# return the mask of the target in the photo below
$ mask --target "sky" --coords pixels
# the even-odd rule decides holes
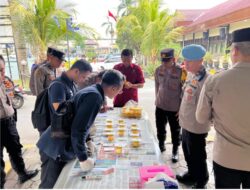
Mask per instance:
[[[111,11],[115,16],[116,14],[118,5],[120,4],[120,0],[57,0],[63,4],[64,3],[73,3],[76,5],[75,8],[78,12],[77,17],[77,22],[82,22],[93,28],[100,34],[102,38],[107,38],[106,34],[105,33],[105,27],[101,27],[102,23],[107,22],[108,11]],[[207,9],[215,6],[221,3],[227,1],[225,0],[163,0],[164,6],[165,6],[173,10],[178,9]],[[114,23],[115,25],[115,21],[110,17],[109,16],[110,21]]]

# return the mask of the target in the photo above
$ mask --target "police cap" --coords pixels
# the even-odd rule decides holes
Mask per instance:
[[[65,61],[65,54],[61,51],[54,48],[49,47],[47,52],[48,54],[58,58],[59,59],[63,61]]]
[[[204,57],[206,53],[206,49],[202,46],[200,45],[193,44],[185,46],[182,50],[182,55],[185,60],[189,61],[193,61],[200,60]]]
[[[250,28],[245,28],[243,29],[237,30],[232,33],[232,43],[237,42],[248,42],[246,41],[250,42]]]
[[[174,49],[170,48],[166,48],[168,49],[163,49],[160,54],[161,54],[161,61],[168,61],[169,59],[174,57]]]
[[[48,47],[47,51],[47,55],[50,55],[51,51],[52,53],[53,48],[49,47]]]

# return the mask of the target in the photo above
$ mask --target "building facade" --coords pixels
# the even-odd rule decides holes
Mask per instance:
[[[231,33],[236,30],[239,29],[250,27],[250,1],[246,0],[229,0],[225,2],[214,7],[210,9],[204,10],[177,10],[183,15],[183,19],[177,22],[177,26],[184,26],[185,29],[183,34],[182,39],[179,39],[183,46],[194,43],[202,45],[212,54],[214,59],[221,61],[221,57],[225,55],[225,50],[226,50],[231,38]]]

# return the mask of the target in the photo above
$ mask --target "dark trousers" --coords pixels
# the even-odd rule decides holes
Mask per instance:
[[[213,162],[214,175],[215,181],[215,188],[222,189],[239,189],[242,184],[242,188],[245,188],[250,189],[250,171],[244,171],[227,168],[224,167],[220,165],[215,162]]]
[[[171,134],[172,142],[173,146],[174,146],[178,147],[180,144],[180,128],[178,120],[178,117],[176,116],[177,112],[166,111],[156,107],[155,115],[156,117],[157,139],[158,138],[160,147],[161,146],[164,146],[164,144],[166,137],[166,126],[167,122],[169,122]]]
[[[206,141],[207,133],[203,134],[195,134],[188,131],[184,129],[182,129],[182,146],[184,154],[188,169],[188,171],[195,181],[197,183],[200,185],[204,185],[208,182],[209,177],[206,160],[207,159],[206,148]]]
[[[42,163],[41,168],[41,183],[39,186],[40,189],[49,189],[53,188],[62,170],[66,163],[66,162],[61,161],[52,159],[42,152],[40,152],[41,156]]]
[[[24,161],[22,157],[22,149],[21,151],[22,146],[20,143],[19,135],[16,126],[16,122],[13,117],[12,117],[5,119],[1,119],[1,123],[0,127],[1,133],[1,188],[3,188],[5,181],[5,179],[6,175],[4,170],[5,166],[5,163],[3,157],[3,150],[5,147],[9,155],[10,160],[12,167],[17,173],[18,175],[22,175],[25,174],[25,166]]]

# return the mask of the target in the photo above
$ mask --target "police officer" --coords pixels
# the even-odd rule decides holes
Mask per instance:
[[[50,48],[48,52],[49,56],[48,57],[47,63],[44,64],[37,68],[34,74],[34,81],[35,91],[35,95],[39,95],[42,91],[48,87],[52,80],[53,81],[56,77],[56,73],[55,69],[60,67],[60,66],[64,60],[64,53],[56,49],[52,48]]]
[[[202,89],[196,113],[197,122],[205,123],[212,119],[213,119],[216,132],[216,137],[213,148],[213,164],[215,183],[215,188],[235,189],[244,188],[250,189],[250,119],[249,115],[250,107],[250,102],[249,100],[250,94],[250,27],[232,32],[232,37],[231,58],[234,65],[230,70],[222,72],[208,78]]]
[[[183,48],[182,52],[183,58],[184,56],[185,67],[188,72],[188,76],[186,81],[183,87],[183,95],[179,113],[179,121],[182,128],[182,146],[184,154],[185,159],[187,164],[188,171],[181,175],[177,175],[176,177],[179,182],[186,183],[193,183],[193,188],[205,188],[207,182],[209,177],[208,172],[206,160],[207,158],[206,149],[206,137],[210,128],[209,122],[202,124],[198,123],[195,117],[195,113],[201,89],[208,75],[203,65],[203,58],[206,54],[206,50],[201,46],[192,44],[187,46]]]
[[[38,171],[39,170],[26,171],[25,166],[22,156],[22,152],[21,150],[22,146],[20,143],[19,135],[17,130],[16,127],[16,116],[14,113],[14,109],[13,109],[10,97],[6,94],[6,90],[4,85],[5,71],[5,62],[1,54],[0,56],[0,111],[0,119],[1,141],[1,145],[0,143],[1,149],[1,186],[0,184],[1,189],[4,188],[5,180],[6,175],[4,170],[5,166],[5,163],[3,157],[3,148],[7,148],[6,149],[9,154],[10,159],[11,163],[13,169],[17,172],[20,184],[21,183],[23,183],[37,175]]]
[[[179,66],[175,64],[174,49],[165,49],[161,51],[161,60],[162,64],[156,69],[155,74],[155,83],[156,103],[155,101],[156,109],[155,113],[156,119],[157,135],[161,152],[165,151],[166,127],[167,122],[169,121],[171,132],[172,142],[173,146],[172,153],[172,161],[177,163],[178,159],[178,148],[180,144],[180,127],[178,121],[178,113],[181,101],[182,82],[181,79],[182,74],[182,70]]]
[[[51,55],[49,54],[51,53],[53,49],[49,47],[48,46],[47,53],[47,59],[44,61],[40,63],[37,62],[37,61],[32,65],[31,69],[31,73],[30,77],[29,86],[30,90],[33,95],[36,95],[35,84],[35,72],[39,66],[40,66],[47,63],[50,58]]]

